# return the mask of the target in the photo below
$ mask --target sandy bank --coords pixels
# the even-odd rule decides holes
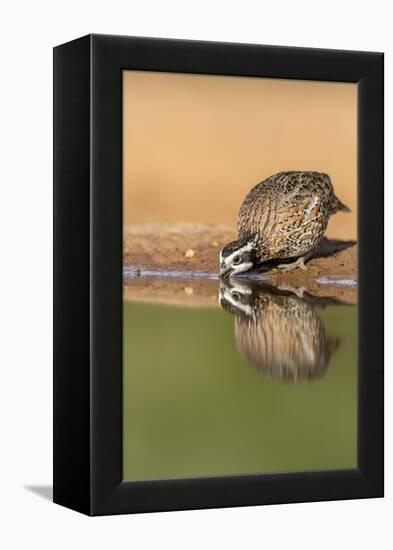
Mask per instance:
[[[211,305],[217,301],[217,282],[219,250],[228,242],[236,238],[234,231],[224,226],[196,224],[157,224],[152,225],[129,225],[124,228],[123,258],[125,279],[125,298],[173,303],[178,301],[196,305]],[[313,295],[318,296],[335,297],[347,303],[356,303],[356,257],[357,247],[353,242],[324,239],[313,257],[308,263],[308,271],[297,270],[289,273],[274,272],[274,266],[267,266],[258,272],[248,273],[246,277],[265,281],[276,286],[287,286],[296,290],[303,289]]]

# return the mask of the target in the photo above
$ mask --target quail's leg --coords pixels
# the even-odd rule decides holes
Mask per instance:
[[[307,290],[304,286],[299,287],[295,287],[291,285],[283,285],[283,284],[276,287],[280,290],[284,291],[288,291],[294,294],[299,298],[304,298],[304,292],[308,291]]]
[[[305,256],[299,257],[296,261],[291,263],[285,264],[280,264],[275,268],[278,270],[285,272],[289,272],[299,268],[306,271],[308,270],[308,267],[307,267],[304,262],[310,257],[307,255]]]

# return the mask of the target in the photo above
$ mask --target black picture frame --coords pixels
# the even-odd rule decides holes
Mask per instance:
[[[96,515],[378,497],[383,496],[383,183],[383,53],[375,53],[100,35],[89,35],[54,48],[54,502],[89,515]],[[356,469],[146,481],[122,481],[122,73],[123,69],[346,82],[358,83],[358,192],[359,290],[358,465]]]

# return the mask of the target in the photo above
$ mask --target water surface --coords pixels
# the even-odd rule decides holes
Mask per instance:
[[[187,290],[183,299],[177,297],[176,304],[124,301],[124,324],[123,467],[125,479],[134,480],[344,468],[356,466],[357,361],[356,356],[357,306],[341,304],[333,298],[316,298],[305,293],[259,285],[245,281],[235,280],[224,283],[214,282],[217,299],[210,307],[187,306]]]

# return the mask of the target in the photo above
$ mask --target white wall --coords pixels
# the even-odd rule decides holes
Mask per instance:
[[[376,0],[369,2],[336,0],[308,2],[304,0],[271,1],[133,0],[47,2],[35,0],[3,3],[0,22],[1,58],[0,113],[1,157],[0,172],[1,308],[2,318],[0,404],[1,463],[0,472],[0,542],[3,548],[81,548],[88,544],[97,548],[126,546],[130,548],[261,548],[342,549],[357,545],[382,548],[392,547],[392,474],[387,470],[386,499],[146,515],[90,519],[54,505],[25,486],[48,486],[51,482],[51,347],[52,227],[51,223],[52,185],[51,147],[52,137],[52,46],[90,32],[318,47],[386,51],[387,89],[391,92],[392,19],[388,1]],[[387,360],[387,466],[392,458],[391,416],[392,384],[391,366]],[[388,108],[389,138],[392,130],[392,110]],[[387,188],[388,205],[392,206],[392,192]],[[393,236],[391,215],[387,235]],[[393,266],[388,256],[387,275]],[[389,326],[387,340],[391,340],[392,332]],[[393,304],[390,291],[388,305]],[[391,151],[391,138],[386,149]]]

